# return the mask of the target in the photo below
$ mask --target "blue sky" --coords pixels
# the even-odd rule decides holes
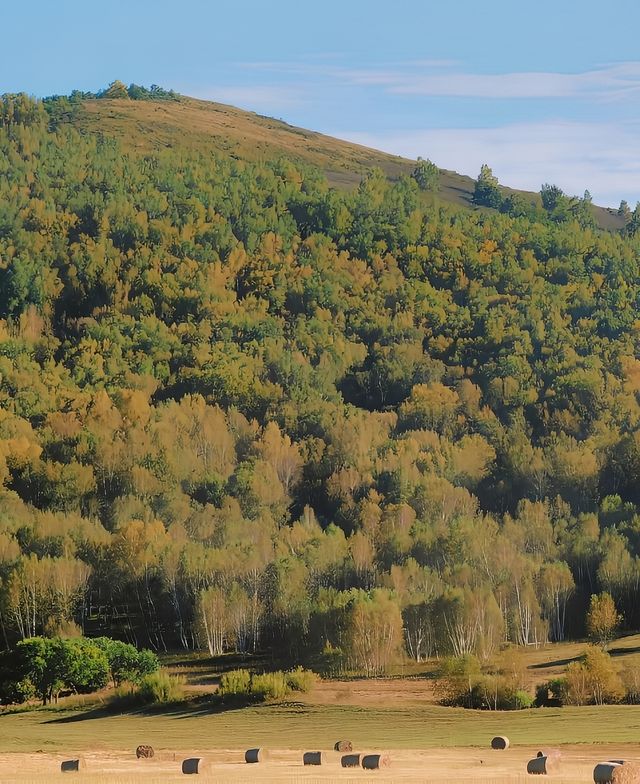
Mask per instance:
[[[39,96],[79,89],[97,90],[115,79],[149,85],[153,82],[195,96],[234,104],[307,127],[411,157],[428,157],[440,166],[476,176],[483,161],[490,165],[503,184],[535,190],[544,182],[554,182],[573,195],[589,189],[598,203],[616,206],[623,197],[633,206],[640,197],[640,2],[617,0],[610,4],[588,0],[482,0],[421,0],[325,0],[321,3],[286,0],[181,0],[113,0],[107,3],[73,0],[32,0],[27,3],[7,2],[1,16],[3,32],[0,50],[0,92],[24,90]]]

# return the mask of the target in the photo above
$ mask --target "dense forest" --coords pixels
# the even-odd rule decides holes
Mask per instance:
[[[37,102],[19,94],[0,99],[0,638],[5,646],[36,634],[63,634],[78,625],[90,636],[107,634],[160,650],[178,647],[268,653],[278,660],[323,661],[330,667],[380,673],[395,657],[473,653],[487,659],[507,640],[522,645],[583,635],[590,596],[606,590],[613,596],[626,628],[640,628],[640,365],[639,359],[640,213],[630,213],[624,232],[603,232],[588,221],[588,199],[570,202],[547,185],[541,208],[457,209],[425,196],[422,173],[393,182],[372,170],[353,193],[331,190],[321,172],[284,159],[253,163],[174,148],[150,156],[127,151],[102,134],[81,135],[68,120],[68,98]],[[486,169],[479,185],[493,187]]]

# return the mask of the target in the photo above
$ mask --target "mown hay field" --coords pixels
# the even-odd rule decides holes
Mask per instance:
[[[521,746],[503,752],[474,748],[437,748],[425,750],[392,750],[388,752],[390,764],[386,769],[369,771],[358,768],[341,768],[339,757],[320,767],[303,767],[302,752],[296,749],[278,749],[270,753],[268,762],[252,765],[244,763],[242,749],[212,749],[205,752],[197,751],[207,759],[206,772],[195,779],[233,784],[261,782],[267,784],[304,782],[304,784],[335,782],[376,782],[380,784],[395,782],[426,782],[437,784],[456,782],[492,784],[520,784],[533,779],[526,772],[527,761],[535,754],[535,746]],[[84,754],[87,766],[83,773],[60,774],[60,763],[64,758],[60,753],[16,754],[0,754],[1,779],[4,784],[15,783],[60,781],[89,782],[112,782],[119,784],[186,781],[181,769],[182,760],[195,752],[191,747],[181,751],[163,752],[151,760],[137,760],[131,749],[108,752],[97,751]],[[638,745],[633,748],[624,745],[584,746],[565,746],[557,772],[549,778],[557,784],[575,784],[592,781],[594,766],[601,760],[620,758],[633,762],[640,758]]]

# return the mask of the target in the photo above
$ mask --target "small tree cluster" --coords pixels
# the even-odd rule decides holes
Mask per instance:
[[[147,649],[138,650],[135,646],[121,641],[105,637],[100,637],[91,641],[104,652],[108,661],[110,677],[114,686],[118,686],[127,681],[138,685],[145,677],[157,671],[159,667],[158,657],[155,653]]]
[[[467,708],[497,710],[515,710],[531,707],[533,700],[523,687],[523,667],[520,657],[515,650],[508,648],[502,653],[493,666],[488,667],[483,670],[477,657],[471,654],[445,658],[442,663],[436,688],[436,692],[443,704]]]
[[[64,639],[60,638],[33,637],[22,640],[12,649],[0,654],[0,703],[21,703],[37,697],[44,705],[57,700],[61,692],[82,693],[91,693],[107,685],[110,675],[114,683],[120,683],[125,677],[132,681],[138,681],[158,668],[157,656],[149,651],[138,651],[132,646],[105,638],[94,640],[83,638]]]
[[[622,680],[616,671],[610,656],[599,647],[590,647],[585,653],[582,661],[570,663],[567,669],[564,681],[564,700],[567,704],[576,705],[594,704],[599,705],[619,702],[625,697],[625,689]]]

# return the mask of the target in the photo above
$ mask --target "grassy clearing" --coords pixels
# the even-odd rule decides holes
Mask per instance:
[[[545,745],[611,743],[637,743],[640,738],[640,706],[613,706],[531,710],[505,713],[467,711],[433,705],[432,681],[427,677],[435,666],[433,662],[403,666],[392,679],[376,680],[322,681],[311,693],[300,698],[304,703],[254,706],[227,710],[204,699],[161,709],[139,709],[118,714],[106,711],[94,696],[71,698],[56,709],[36,710],[0,714],[0,752],[123,750],[145,742],[159,749],[207,748],[236,748],[253,745],[303,747],[331,747],[338,737],[348,737],[358,744],[399,749],[427,749],[459,746],[486,747],[487,739],[496,734],[507,734],[514,744]],[[187,679],[193,693],[213,692],[222,671],[239,666],[234,656],[215,661],[201,654],[167,657],[164,664]],[[583,654],[585,642],[569,642],[526,651],[527,678],[533,686],[563,672],[568,662]],[[640,664],[640,634],[615,640],[608,648],[618,668]],[[263,668],[266,661],[243,661],[243,666]]]
[[[73,748],[78,751],[125,749],[144,742],[160,749],[198,748],[235,748],[253,745],[303,747],[307,746],[330,747],[338,737],[348,737],[358,744],[387,748],[410,749],[461,746],[485,747],[491,735],[507,733],[513,744],[636,743],[640,737],[640,706],[614,706],[532,710],[499,714],[438,707],[381,709],[338,706],[307,706],[291,705],[263,706],[216,712],[204,705],[191,705],[164,711],[143,711],[120,715],[109,715],[100,710],[77,712],[36,711],[0,716],[0,752],[55,751]]]

